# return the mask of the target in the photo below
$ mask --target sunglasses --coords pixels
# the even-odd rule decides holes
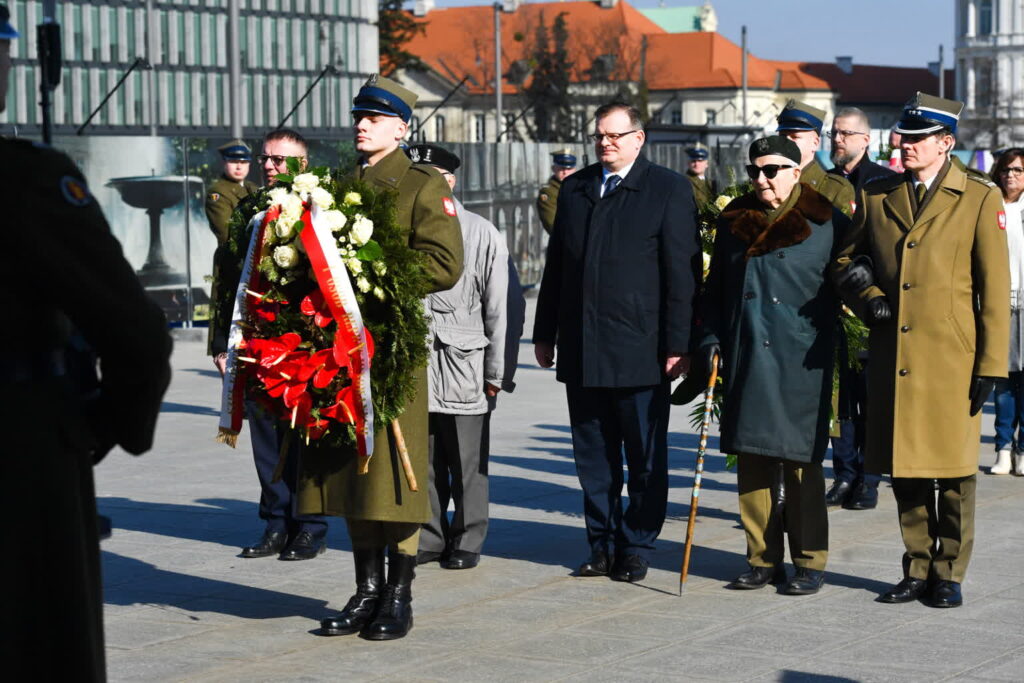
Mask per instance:
[[[260,164],[265,164],[267,160],[271,160],[274,166],[282,166],[289,157],[280,155],[268,155],[262,154],[255,157]],[[304,157],[295,157],[301,160]]]
[[[786,165],[768,164],[761,167],[751,164],[746,166],[746,170],[748,177],[752,180],[756,180],[762,172],[767,179],[774,179],[780,170],[795,168],[795,165]]]

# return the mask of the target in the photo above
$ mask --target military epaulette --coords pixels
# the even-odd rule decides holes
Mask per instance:
[[[435,175],[441,177],[441,172],[437,170],[437,168],[431,165],[419,163],[412,163],[410,168],[415,169],[428,175]]]
[[[987,187],[998,188],[998,185],[991,181],[991,179],[979,172],[970,173],[973,169],[969,169],[966,174],[967,178],[987,186]]]

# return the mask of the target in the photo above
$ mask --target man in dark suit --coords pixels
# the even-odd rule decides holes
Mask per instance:
[[[861,352],[861,368],[855,368],[845,361],[848,357],[845,334],[840,337],[839,402],[838,412],[840,435],[832,438],[834,481],[826,496],[826,504],[852,510],[868,510],[877,507],[879,475],[864,472],[864,454],[867,389],[866,374],[863,366],[867,361],[867,352]],[[858,193],[867,182],[880,178],[895,175],[894,171],[871,161],[867,152],[870,141],[870,125],[867,115],[857,107],[839,109],[835,116],[829,136],[832,141],[831,159],[835,165],[828,173],[844,177],[852,184]]]
[[[584,498],[584,512],[591,555],[578,571],[581,576],[610,576],[614,580],[635,582],[645,578],[650,555],[665,518],[667,499],[667,432],[670,380],[688,371],[691,318],[702,265],[692,187],[682,175],[653,164],[640,154],[646,137],[637,109],[615,102],[596,111],[595,153],[599,161],[564,180],[537,304],[534,332],[535,355],[542,368],[554,366],[556,342],[558,349],[557,379],[566,385],[575,460]],[[629,470],[629,508],[622,510],[623,449]]]

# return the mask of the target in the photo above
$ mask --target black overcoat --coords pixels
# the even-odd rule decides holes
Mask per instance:
[[[719,218],[714,253],[701,307],[703,313],[701,347],[718,342],[722,354],[724,393],[721,421],[721,450],[726,453],[770,456],[798,462],[821,462],[828,445],[838,301],[826,272],[839,243],[835,232],[845,230],[848,219],[824,197],[804,184],[794,206],[769,222],[760,202],[750,193],[729,204]]]
[[[601,198],[602,167],[596,163],[566,178],[561,189],[536,311],[534,342],[557,343],[557,380],[583,387],[635,387],[659,384],[664,378],[664,355],[685,352],[689,350],[692,313],[702,265],[692,187],[683,175],[653,164],[641,155],[617,189]]]

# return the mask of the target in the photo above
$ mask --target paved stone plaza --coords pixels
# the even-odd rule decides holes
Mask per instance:
[[[570,575],[587,553],[563,390],[550,371],[539,370],[525,341],[521,347],[517,392],[502,397],[492,423],[491,526],[481,566],[469,571],[449,571],[432,564],[420,569],[414,587],[415,628],[405,640],[371,643],[354,636],[323,639],[312,634],[320,618],[344,605],[354,586],[350,548],[342,519],[332,520],[326,555],[304,562],[238,558],[239,549],[259,537],[258,490],[247,433],[235,451],[215,442],[220,381],[199,340],[178,339],[174,356],[175,377],[166,397],[155,450],[139,459],[113,452],[96,470],[100,512],[113,518],[114,534],[103,543],[107,652],[111,681],[357,681],[361,680],[468,681],[653,681],[676,680],[852,681],[1021,680],[1024,659],[1024,478],[979,475],[976,546],[960,609],[936,610],[920,604],[881,605],[873,599],[900,576],[901,544],[892,494],[884,482],[876,511],[831,510],[831,553],[824,590],[812,597],[781,596],[772,588],[738,594],[722,587],[745,567],[743,534],[739,527],[734,473],[726,470],[714,436],[710,440],[691,574],[682,597],[676,596],[697,440],[685,409],[674,410],[670,440],[670,498],[667,521],[648,578],[637,586]],[[991,435],[979,449],[984,471],[991,462]],[[992,404],[986,407],[985,434],[992,435]]]

